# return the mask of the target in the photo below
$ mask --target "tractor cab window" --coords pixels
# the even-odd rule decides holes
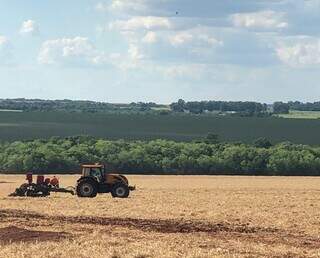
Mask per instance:
[[[82,173],[84,177],[86,177],[90,176],[91,172],[90,174],[90,168],[83,168]]]
[[[103,173],[102,168],[98,167],[84,167],[82,171],[82,175],[85,177],[94,177],[96,178],[98,182],[102,182],[103,180]]]
[[[101,168],[91,168],[91,176],[96,177],[99,182],[103,181],[102,178],[102,173]]]

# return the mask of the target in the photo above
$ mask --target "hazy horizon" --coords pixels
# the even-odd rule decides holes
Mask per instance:
[[[93,99],[66,99],[44,98],[33,98],[17,97],[15,98],[0,98],[0,100],[11,100],[20,99],[31,100],[52,101],[61,101],[65,100],[72,101],[87,101],[105,103],[117,105],[135,103],[141,102],[143,103],[147,103],[152,102],[156,104],[163,105],[169,105],[173,103],[173,102],[177,102],[179,99],[174,100],[171,102],[164,103],[164,102],[144,101],[139,101],[141,100],[136,101],[118,102],[112,102],[101,100],[101,101]],[[278,100],[271,103],[272,102],[267,102],[251,100],[238,100],[218,99],[204,99],[192,100],[182,99],[186,102],[190,102],[195,101],[193,102],[209,101],[213,101],[234,102],[239,102],[237,101],[244,102],[255,102],[263,104],[271,105],[275,102],[283,102],[282,100]],[[308,103],[298,100],[291,100],[284,102],[293,102],[297,101],[303,103]],[[319,101],[316,102],[320,102],[320,99]],[[312,103],[314,102],[309,102]]]

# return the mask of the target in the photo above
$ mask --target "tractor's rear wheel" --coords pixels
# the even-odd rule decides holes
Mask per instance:
[[[91,180],[83,180],[85,181],[80,181],[77,186],[76,190],[78,197],[93,198],[97,196],[97,193],[98,191],[96,183]]]
[[[127,198],[129,195],[129,187],[127,185],[120,183],[118,183],[114,185],[111,192],[112,197],[117,198]]]

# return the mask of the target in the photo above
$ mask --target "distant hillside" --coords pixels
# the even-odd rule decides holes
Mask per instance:
[[[62,136],[87,135],[104,138],[113,139],[135,139],[139,140],[160,139],[168,139],[180,141],[189,141],[196,140],[205,136],[209,133],[213,133],[218,135],[221,141],[241,141],[249,143],[260,137],[265,137],[274,143],[284,141],[290,141],[296,143],[319,145],[320,143],[319,133],[320,129],[320,119],[289,119],[269,117],[257,118],[259,117],[234,117],[228,116],[196,115],[182,114],[176,113],[169,115],[159,115],[139,113],[140,114],[119,114],[52,112],[0,112],[0,140],[5,141],[22,140],[44,138],[48,138],[54,136]]]

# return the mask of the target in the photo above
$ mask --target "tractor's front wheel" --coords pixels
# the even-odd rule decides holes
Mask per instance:
[[[129,187],[127,185],[120,183],[118,183],[114,185],[111,192],[112,197],[117,198],[127,198],[129,195],[129,191],[130,193]]]
[[[98,191],[96,183],[91,180],[83,180],[85,181],[80,181],[77,186],[76,190],[78,197],[93,198],[97,196],[97,193]]]

